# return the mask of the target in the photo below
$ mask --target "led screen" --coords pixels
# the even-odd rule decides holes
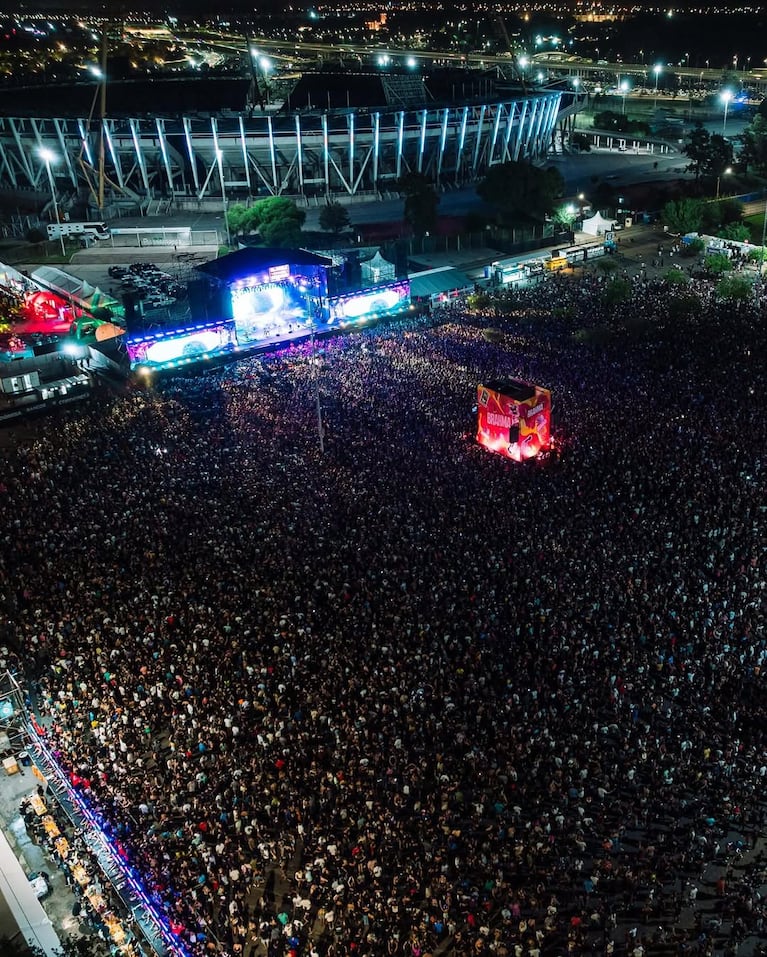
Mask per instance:
[[[478,386],[478,415],[477,438],[478,443],[489,450],[518,461],[535,457],[550,445],[550,421],[551,399],[550,391],[533,385],[534,394],[528,398],[517,399],[483,386]]]
[[[232,332],[226,325],[211,327],[202,327],[198,329],[186,329],[175,335],[143,338],[137,341],[129,342],[127,346],[132,365],[140,363],[156,365],[160,365],[192,359],[204,355],[222,351],[232,345]]]
[[[355,321],[369,316],[384,315],[399,311],[409,305],[410,295],[409,282],[399,282],[391,285],[361,292],[355,295],[334,300],[330,307],[331,321]]]
[[[245,344],[255,341],[281,337],[291,334],[310,322],[311,302],[304,291],[289,283],[265,283],[257,285],[232,288],[231,294],[233,315],[238,343]]]

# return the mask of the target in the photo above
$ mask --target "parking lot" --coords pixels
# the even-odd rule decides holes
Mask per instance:
[[[75,253],[70,263],[60,268],[98,288],[121,302],[132,297],[134,303],[138,303],[149,324],[163,324],[184,321],[188,314],[187,283],[196,276],[195,267],[216,257],[216,248],[194,247],[188,249],[123,247],[98,245]],[[32,272],[41,264],[28,262],[18,268]]]

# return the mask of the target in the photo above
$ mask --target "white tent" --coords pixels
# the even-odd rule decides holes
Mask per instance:
[[[595,236],[602,236],[606,232],[611,230],[618,221],[614,219],[605,219],[599,211],[592,217],[582,222],[582,232]]]

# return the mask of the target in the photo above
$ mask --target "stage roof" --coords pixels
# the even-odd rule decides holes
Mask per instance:
[[[195,267],[199,271],[220,282],[229,283],[272,268],[285,265],[296,266],[309,266],[330,268],[333,264],[333,260],[302,249],[287,249],[268,247],[247,247]]]

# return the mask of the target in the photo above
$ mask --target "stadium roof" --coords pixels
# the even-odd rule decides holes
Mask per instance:
[[[250,80],[236,77],[206,78],[111,80],[107,90],[107,112],[110,117],[150,115],[215,114],[224,112],[243,113],[246,108]],[[95,86],[92,82],[21,88],[0,89],[0,116],[88,116],[92,109]]]
[[[195,267],[199,271],[216,280],[227,283],[279,266],[302,266],[331,267],[334,262],[330,259],[303,249],[286,249],[270,247],[247,247]]]

